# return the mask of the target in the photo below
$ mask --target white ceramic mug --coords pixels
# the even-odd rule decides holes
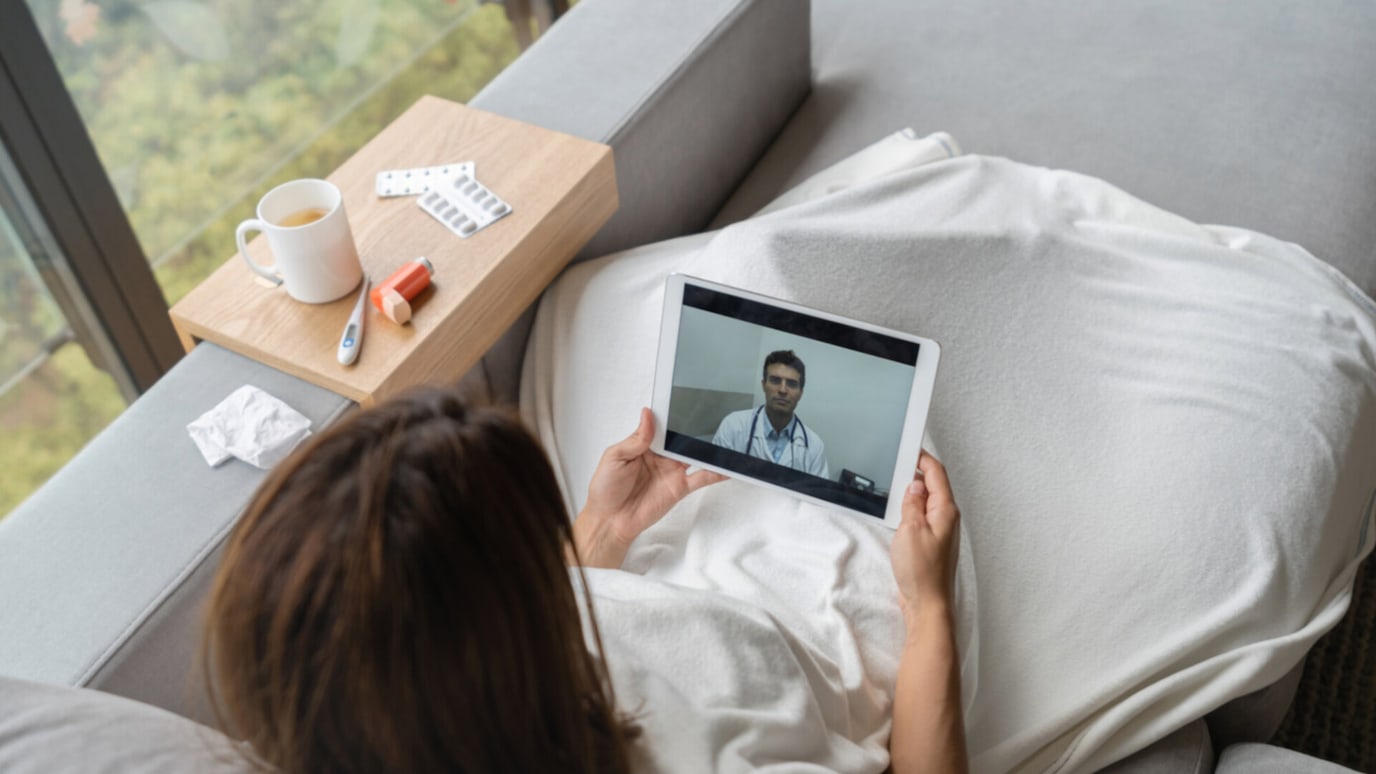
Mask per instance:
[[[362,277],[362,267],[345,211],[341,192],[334,184],[318,179],[298,179],[281,184],[264,195],[257,206],[257,218],[243,221],[236,230],[236,246],[252,271],[284,286],[290,297],[306,303],[324,303],[343,297],[357,286]],[[246,247],[246,234],[260,230],[266,237],[275,261],[273,265],[263,266],[250,259]]]

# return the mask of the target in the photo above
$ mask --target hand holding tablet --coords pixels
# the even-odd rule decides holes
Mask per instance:
[[[657,422],[652,449],[666,456],[750,482],[784,490],[797,497],[880,520],[894,529],[901,521],[902,496],[918,460],[939,357],[939,346],[933,341],[675,273],[668,278],[652,408]]]
[[[572,526],[578,561],[589,567],[620,568],[631,544],[643,531],[657,522],[686,495],[723,478],[719,473],[704,470],[688,473],[686,463],[650,453],[655,425],[650,409],[642,409],[637,429],[627,439],[606,448],[591,481],[585,505]]]

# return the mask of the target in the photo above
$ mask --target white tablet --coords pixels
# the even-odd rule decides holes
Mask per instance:
[[[916,468],[940,352],[935,341],[675,273],[667,281],[652,408],[657,422],[653,450],[667,456],[895,527],[901,522],[902,495]]]

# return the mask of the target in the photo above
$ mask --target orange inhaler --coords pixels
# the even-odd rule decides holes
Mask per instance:
[[[374,306],[384,315],[398,324],[405,324],[411,319],[412,313],[410,302],[428,286],[434,270],[433,265],[423,256],[404,265],[371,291],[370,297]]]

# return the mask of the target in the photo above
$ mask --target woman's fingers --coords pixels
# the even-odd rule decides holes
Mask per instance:
[[[654,420],[652,412],[647,408],[641,408],[638,426],[627,438],[609,447],[604,456],[620,462],[632,460],[638,457],[648,450],[653,439],[654,433]]]
[[[688,492],[690,493],[705,486],[723,481],[727,477],[714,471],[704,470],[698,470],[686,477],[688,485]]]
[[[918,462],[918,467],[925,481],[931,496],[933,507],[940,507],[954,502],[945,468],[937,459],[925,451],[920,454]]]
[[[919,456],[918,466],[929,494],[927,501],[926,517],[933,530],[944,537],[950,534],[958,520],[959,515],[944,466],[933,456],[924,451]]]
[[[916,478],[908,484],[905,491],[902,504],[902,516],[904,521],[912,520],[914,524],[921,525],[926,523],[927,502],[929,494],[924,481],[920,478]]]

